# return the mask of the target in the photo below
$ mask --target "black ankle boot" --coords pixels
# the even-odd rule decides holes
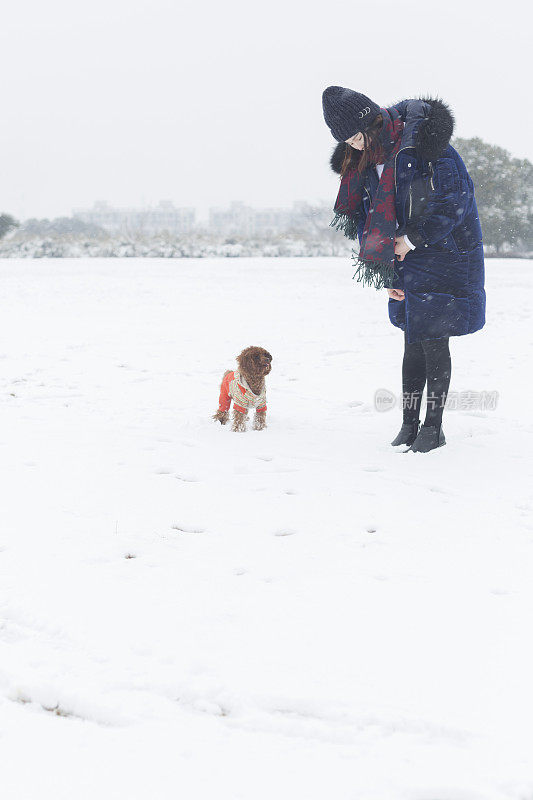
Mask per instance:
[[[427,426],[423,424],[420,429],[417,436],[409,450],[413,452],[429,452],[429,451],[442,446],[446,444],[445,436],[442,430],[442,425],[434,426]]]
[[[415,440],[417,436],[419,424],[419,420],[407,423],[403,423],[399,432],[395,439],[391,443],[392,446],[405,445],[411,445]]]

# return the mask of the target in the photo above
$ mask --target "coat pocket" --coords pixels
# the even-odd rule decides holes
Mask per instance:
[[[467,222],[456,228],[451,235],[455,244],[457,251],[461,255],[474,252],[482,242],[481,229],[476,230],[476,226],[473,224],[468,224],[468,219]]]
[[[449,233],[447,237],[442,241],[442,246],[447,250],[455,254],[459,255],[460,251],[455,240],[453,233]]]

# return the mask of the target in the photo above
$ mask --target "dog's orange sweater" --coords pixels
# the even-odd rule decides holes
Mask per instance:
[[[237,371],[227,371],[224,375],[221,387],[219,402],[219,411],[224,412],[229,411],[232,399],[234,402],[234,409],[244,413],[250,408],[255,408],[257,412],[263,412],[267,410],[266,399],[266,393],[264,389],[259,395],[254,394],[251,390],[246,381]]]

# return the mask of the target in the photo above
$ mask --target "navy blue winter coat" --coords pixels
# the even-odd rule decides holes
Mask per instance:
[[[395,201],[398,226],[397,235],[406,234],[415,247],[401,262],[396,259],[393,287],[404,290],[405,299],[401,301],[389,299],[389,318],[392,324],[407,332],[408,342],[469,334],[483,328],[485,321],[484,262],[482,236],[472,181],[460,156],[449,143],[453,130],[453,117],[447,106],[439,100],[405,100],[395,105],[405,124],[401,146],[395,160]],[[365,171],[362,210],[358,233],[360,240],[373,195],[378,185],[378,178],[374,166]],[[347,145],[342,141],[336,147],[329,161],[333,170],[339,174]]]

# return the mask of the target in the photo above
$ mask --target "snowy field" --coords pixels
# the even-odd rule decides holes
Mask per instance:
[[[467,800],[533,799],[533,515],[531,379],[533,261],[487,261],[487,325],[480,333],[452,339],[452,391],[499,391],[497,408],[449,410],[444,417],[447,446],[428,454],[401,453],[389,446],[400,425],[400,410],[375,411],[375,390],[399,391],[403,334],[388,323],[386,295],[352,282],[351,259],[4,260],[0,264],[0,471],[0,795],[3,800]],[[268,384],[268,430],[235,434],[211,421],[223,372],[249,343],[267,347],[275,358]]]

